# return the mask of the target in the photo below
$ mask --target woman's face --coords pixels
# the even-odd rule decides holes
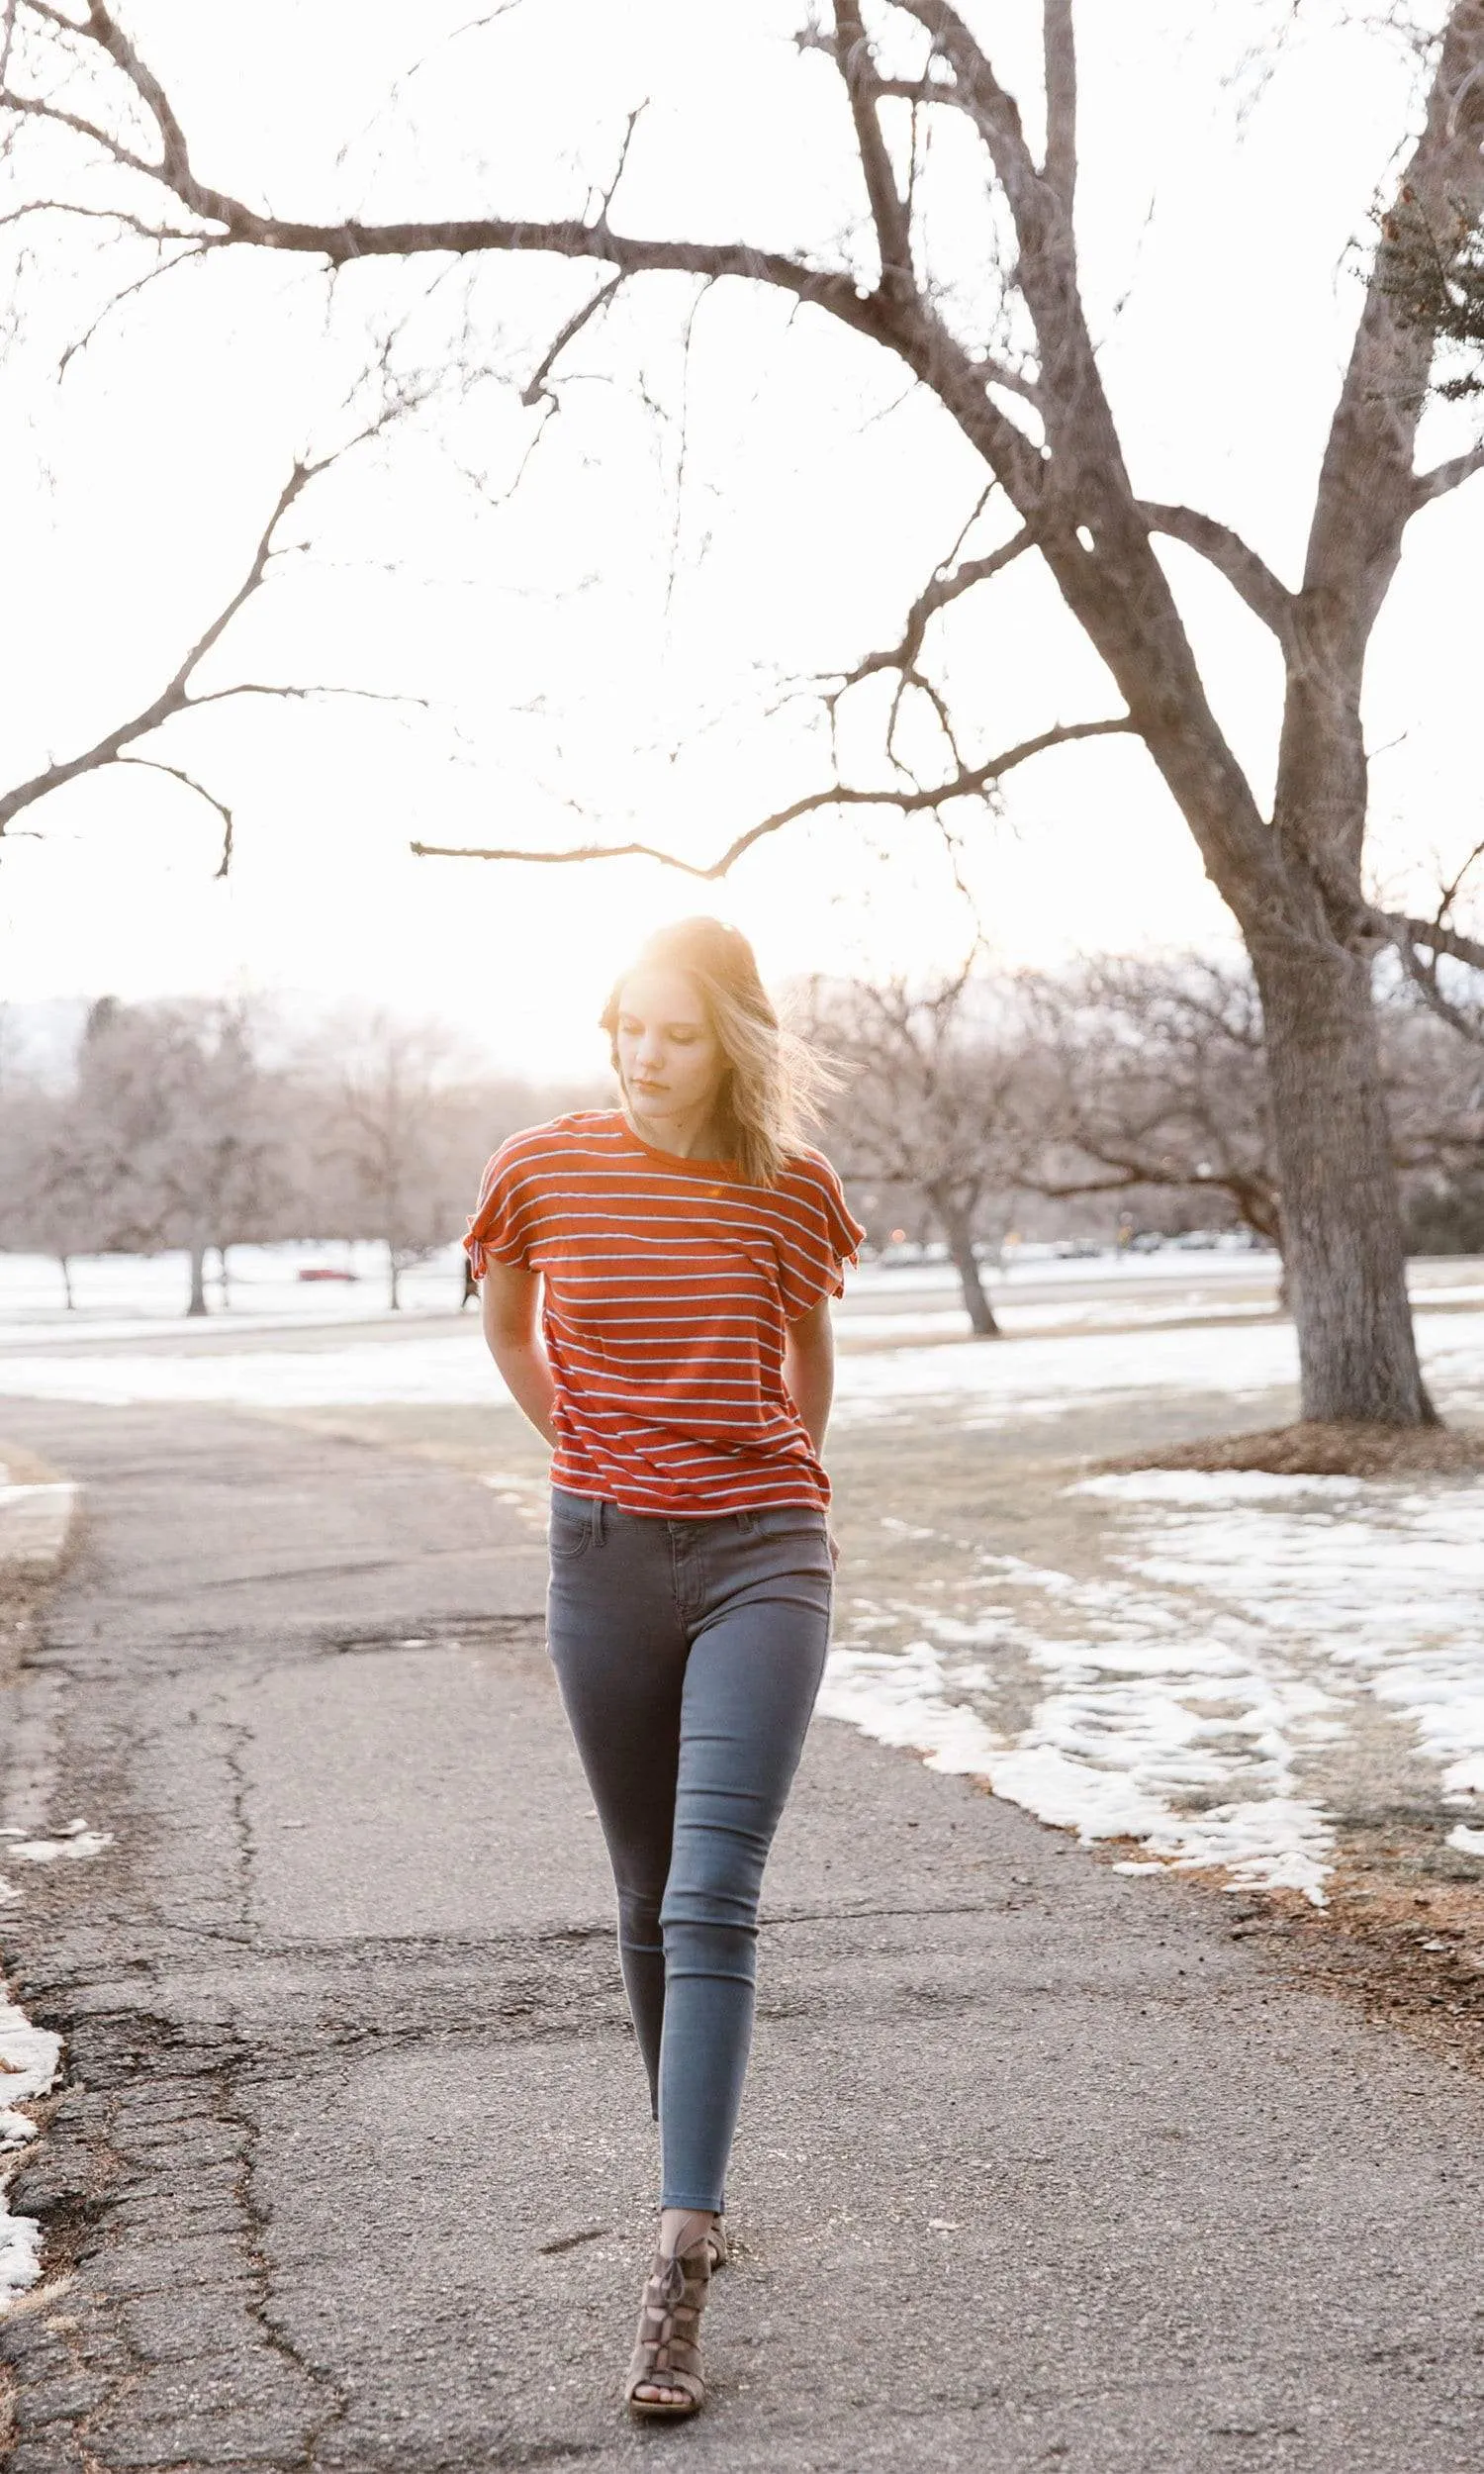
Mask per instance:
[[[726,1063],[697,988],[685,972],[658,964],[634,972],[620,988],[616,1039],[620,1076],[632,1110],[643,1117],[676,1117],[697,1125],[709,1114],[719,1094]]]

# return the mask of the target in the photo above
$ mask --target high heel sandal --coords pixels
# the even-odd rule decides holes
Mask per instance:
[[[643,2419],[680,2419],[698,2413],[706,2400],[698,2338],[700,2315],[706,2299],[711,2271],[712,2237],[705,2238],[687,2251],[668,2254],[658,2250],[644,2289],[635,2345],[622,2392],[631,2414]],[[673,2399],[646,2398],[635,2393],[643,2386],[678,2391]]]

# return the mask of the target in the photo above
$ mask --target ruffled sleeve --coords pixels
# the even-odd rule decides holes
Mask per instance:
[[[798,1320],[825,1297],[843,1294],[845,1269],[854,1266],[866,1231],[849,1210],[838,1175],[823,1156],[813,1152],[800,1156],[785,1181],[789,1206],[790,1240],[781,1251],[781,1287],[786,1317],[790,1322]]]
[[[470,1221],[464,1242],[474,1280],[483,1280],[491,1261],[525,1270],[532,1269],[528,1255],[529,1236],[530,1164],[525,1156],[522,1136],[510,1137],[490,1160],[484,1174],[476,1212]]]

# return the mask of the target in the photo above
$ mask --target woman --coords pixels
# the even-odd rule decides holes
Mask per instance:
[[[516,1403],[553,1448],[548,1639],[563,1697],[605,1838],[617,1888],[621,1970],[661,2134],[661,2227],[623,2395],[638,2416],[680,2417],[704,2404],[697,2327],[712,2267],[725,2261],[724,2173],[743,2087],[753,2017],[758,1901],[765,1862],[801,1751],[825,1660],[832,1591],[828,1481],[820,1460],[834,1375],[829,1306],[862,1236],[827,1161],[798,1140],[822,1068],[781,1029],[743,935],[703,917],[660,930],[616,986],[603,1014],[623,1105],[566,1116],[511,1137],[490,1161],[468,1241],[490,1351]]]

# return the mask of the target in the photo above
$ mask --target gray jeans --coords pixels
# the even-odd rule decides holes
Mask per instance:
[[[824,1514],[804,1508],[772,1508],[699,1520],[629,1514],[606,1502],[553,1489],[550,1535],[549,1644],[561,1690],[606,1842],[618,1895],[620,1964],[662,2139],[662,2206],[719,2210],[746,2069],[754,2014],[758,1905],[765,1864],[801,1750],[826,1660],[833,1569]]]

